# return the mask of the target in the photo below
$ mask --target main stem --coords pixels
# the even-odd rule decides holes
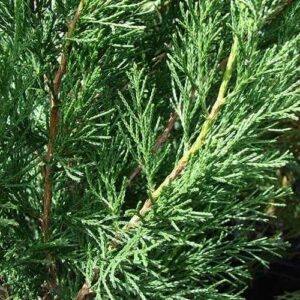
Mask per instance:
[[[52,160],[54,153],[54,147],[58,134],[58,127],[60,116],[59,106],[60,102],[59,96],[61,88],[62,78],[66,72],[68,56],[71,48],[71,43],[70,39],[73,36],[76,24],[87,1],[88,0],[81,0],[72,21],[68,25],[68,29],[59,67],[55,73],[52,83],[52,95],[50,101],[49,133],[49,138],[47,147],[47,151],[45,159],[45,164],[43,173],[44,181],[43,211],[42,222],[42,228],[44,236],[44,241],[48,241],[51,237],[50,226],[53,191],[53,180],[52,182],[53,174]],[[49,290],[54,289],[56,285],[56,271],[54,265],[49,265],[49,275],[48,286]],[[51,261],[51,255],[47,254],[47,258]],[[47,299],[46,295],[43,299]]]
[[[69,54],[71,46],[70,38],[73,36],[76,24],[84,7],[86,3],[86,0],[81,0],[73,19],[68,26],[68,31],[66,35],[66,39],[65,43],[61,57],[60,65],[55,73],[54,78],[52,82],[52,96],[50,100],[50,107],[49,130],[49,138],[47,148],[47,153],[45,159],[46,163],[44,169],[44,195],[43,224],[44,240],[48,240],[51,235],[49,231],[51,211],[53,188],[52,179],[53,175],[51,163],[52,158],[54,154],[54,145],[57,138],[58,132],[58,126],[60,115],[59,105],[60,101],[59,96],[61,85],[62,79],[66,71],[68,54]]]
[[[151,198],[146,200],[138,215],[133,216],[129,222],[124,229],[129,230],[138,225],[140,221],[140,218],[144,216],[152,207],[152,203],[156,201],[161,195],[163,190],[167,187],[179,176],[186,166],[192,155],[196,153],[200,149],[204,143],[208,133],[217,117],[220,110],[225,103],[225,97],[231,77],[232,77],[234,67],[237,57],[238,40],[235,37],[228,60],[226,68],[216,101],[213,106],[209,115],[207,119],[204,123],[198,137],[194,143],[189,150],[185,152],[181,158],[178,163],[172,171],[165,179],[155,191],[151,194]]]

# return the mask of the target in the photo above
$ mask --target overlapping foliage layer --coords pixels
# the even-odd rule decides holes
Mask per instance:
[[[276,171],[294,159],[287,148],[278,144],[278,138],[288,130],[289,120],[297,121],[300,108],[299,22],[300,5],[299,1],[249,0],[224,1],[214,0],[193,1],[79,0],[25,1],[0,0],[0,86],[1,90],[0,127],[0,274],[3,286],[13,299],[34,299],[39,295],[47,299],[74,299],[83,286],[96,294],[97,299],[241,299],[251,277],[251,270],[261,264],[265,267],[274,255],[279,255],[286,245],[280,237],[280,232],[266,230],[270,214],[270,208],[282,203],[291,191],[280,186]],[[193,146],[200,132],[205,132],[200,147],[189,156],[187,162],[173,180],[159,191],[155,190]],[[56,100],[53,82],[63,53],[67,62]],[[58,110],[57,134],[51,134],[51,110],[54,106]],[[45,214],[45,191],[51,188],[51,214]],[[211,111],[222,88],[225,95],[212,120]],[[138,212],[147,198],[153,200],[150,211],[142,215]],[[70,29],[78,4],[82,10],[72,33]],[[160,136],[171,114],[174,122],[164,137]],[[141,219],[129,227],[127,222],[136,215]],[[234,51],[234,60],[229,71],[228,55]],[[138,165],[141,170],[140,175],[130,176]],[[45,217],[49,222],[49,228],[45,228]]]

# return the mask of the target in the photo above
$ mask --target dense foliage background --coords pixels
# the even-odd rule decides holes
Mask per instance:
[[[181,0],[114,0],[0,0],[0,248],[0,299],[117,299],[231,299],[260,299],[247,288],[253,284],[252,279],[280,257],[299,257],[299,175],[300,45],[300,2],[289,0]]]

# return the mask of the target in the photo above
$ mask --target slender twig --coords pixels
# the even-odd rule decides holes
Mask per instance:
[[[76,300],[87,300],[91,297],[95,297],[96,295],[96,293],[90,290],[90,288],[88,284],[86,283],[85,282],[79,291],[76,297]]]
[[[156,201],[159,197],[164,189],[170,185],[181,173],[185,168],[192,155],[196,153],[201,147],[204,143],[208,133],[217,117],[218,113],[223,105],[225,104],[225,95],[227,91],[230,79],[231,79],[235,62],[236,62],[238,42],[236,38],[231,49],[226,68],[221,85],[219,91],[217,99],[213,106],[211,111],[207,119],[204,123],[202,127],[201,131],[198,137],[190,149],[183,154],[183,156],[173,170],[160,185],[151,195],[151,199],[147,199],[144,204],[138,215],[133,216],[129,222],[124,229],[129,230],[133,228],[139,224],[141,218],[151,209],[152,203]]]
[[[87,0],[81,0],[72,21],[68,25],[68,29],[59,67],[55,73],[51,88],[52,96],[50,100],[49,134],[49,138],[47,147],[47,151],[45,159],[45,164],[43,172],[44,182],[43,216],[42,217],[42,228],[44,236],[44,240],[47,241],[51,238],[51,233],[49,229],[50,225],[53,190],[53,184],[52,180],[53,176],[53,171],[51,163],[54,152],[54,146],[58,133],[58,126],[60,115],[59,105],[60,101],[59,96],[63,77],[66,72],[68,56],[71,48],[71,43],[70,39],[73,36],[76,24],[86,3]],[[56,272],[55,267],[53,264],[49,266],[49,272],[48,289],[50,290],[56,287]],[[50,255],[46,255],[48,259],[52,260]],[[43,298],[47,299],[48,295]]]
[[[162,145],[165,143],[169,136],[171,131],[173,128],[176,121],[178,117],[178,114],[175,112],[173,112],[170,117],[168,121],[166,126],[161,134],[157,139],[155,144],[152,149],[152,153],[154,154],[158,152]],[[135,177],[139,174],[142,169],[141,165],[138,165],[129,177],[128,182],[129,186],[131,184]]]
[[[290,5],[297,0],[284,0],[282,4],[270,15],[272,16],[269,16],[266,23],[269,23],[279,15],[286,7]]]
[[[84,284],[83,284],[76,297],[76,300],[88,300],[92,297],[93,297],[97,296],[95,292],[91,290],[91,285],[98,279],[99,275],[99,271],[96,267],[94,270],[93,268],[93,275],[91,279],[91,280],[86,279]]]
[[[0,299],[6,300],[4,299],[9,299],[9,295],[8,290],[5,286],[1,286],[0,284]]]

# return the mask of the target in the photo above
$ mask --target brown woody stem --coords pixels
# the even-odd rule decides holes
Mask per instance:
[[[76,300],[87,300],[91,298],[91,297],[95,297],[96,295],[96,293],[90,290],[90,288],[88,284],[86,283],[85,282],[79,291],[76,297]]]
[[[58,127],[60,115],[59,104],[60,100],[59,95],[61,88],[62,78],[66,72],[68,56],[71,48],[71,43],[70,39],[73,36],[76,24],[86,3],[86,0],[81,0],[72,21],[68,25],[68,31],[66,35],[66,39],[61,57],[60,65],[55,73],[52,85],[52,96],[50,100],[49,134],[49,138],[47,147],[47,151],[45,159],[45,164],[43,173],[44,181],[43,213],[42,220],[42,228],[45,242],[49,240],[51,236],[50,227],[51,211],[53,191],[53,184],[52,180],[53,176],[53,169],[51,164],[54,153],[54,146],[58,133]],[[54,265],[49,265],[49,272],[48,289],[50,290],[55,288],[56,269]],[[52,261],[51,256],[48,253],[47,258]],[[46,294],[45,299],[49,298]]]
[[[45,157],[46,164],[44,170],[44,204],[43,221],[43,225],[44,239],[47,240],[49,239],[51,235],[49,231],[50,220],[53,188],[52,182],[51,178],[53,174],[52,173],[51,161],[54,153],[54,145],[57,138],[58,130],[58,126],[60,114],[59,106],[58,105],[60,101],[59,96],[60,91],[61,87],[61,82],[64,75],[66,71],[67,62],[67,58],[70,51],[71,46],[70,39],[73,35],[75,28],[77,22],[84,7],[86,0],[81,0],[77,10],[74,17],[70,23],[69,22],[68,31],[66,35],[67,40],[66,40],[62,55],[60,64],[54,76],[52,84],[52,96],[50,100],[50,107],[49,130],[49,138],[48,142],[46,158]]]

